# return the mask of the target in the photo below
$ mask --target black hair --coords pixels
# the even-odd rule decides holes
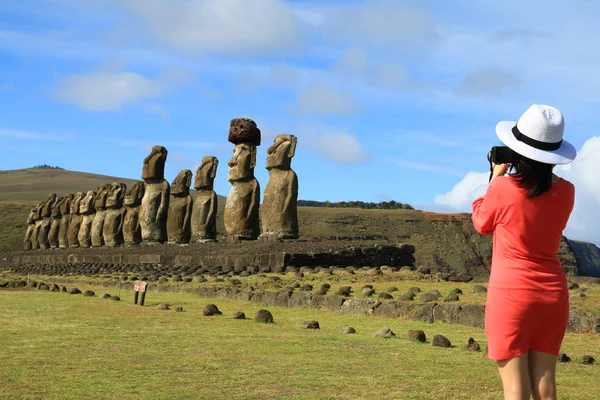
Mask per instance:
[[[549,190],[552,186],[553,170],[556,165],[539,162],[526,157],[512,150],[511,159],[512,159],[511,170],[516,168],[516,172],[509,173],[516,180],[518,185],[523,188],[529,189],[528,198],[532,198],[541,195]]]

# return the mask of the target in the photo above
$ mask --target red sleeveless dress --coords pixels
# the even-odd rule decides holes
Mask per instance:
[[[527,198],[528,190],[519,187],[513,177],[503,176],[494,179],[483,196],[474,201],[472,219],[476,230],[485,235],[494,235],[492,261],[485,312],[485,330],[488,342],[488,357],[493,360],[504,360],[519,356],[533,350],[558,355],[568,323],[569,313],[569,296],[566,277],[557,255],[562,235],[574,205],[574,185],[563,179],[552,185],[549,191],[531,199]]]

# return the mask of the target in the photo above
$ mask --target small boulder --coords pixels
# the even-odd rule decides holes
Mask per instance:
[[[391,338],[396,336],[396,335],[389,327],[385,327],[373,333],[373,337],[376,338]]]
[[[426,341],[426,336],[423,330],[409,330],[408,332],[408,336],[409,340],[416,341],[423,343],[427,342]]]
[[[313,286],[309,284],[304,284],[306,285],[301,286],[299,290],[302,291],[304,291],[309,292],[313,290]]]
[[[591,356],[587,355],[583,355],[581,358],[581,364],[586,365],[591,365],[595,363],[595,359]]]
[[[351,292],[352,290],[350,286],[342,286],[344,287],[340,287],[335,294],[341,296],[345,297],[349,297],[351,294]]]
[[[120,297],[118,296],[113,296],[110,298],[114,301],[120,301]]]
[[[102,299],[109,299],[113,297],[110,294],[106,293],[103,294],[99,297]]]
[[[204,307],[203,314],[204,316],[208,316],[221,315],[222,313],[215,304],[209,304]]]
[[[93,297],[95,296],[95,292],[90,290],[86,290],[83,294],[84,297]]]
[[[460,288],[456,288],[452,290],[451,289],[450,294],[462,295],[463,293],[463,292]]]
[[[50,290],[50,286],[45,284],[43,284],[38,286],[38,290],[44,290],[48,291]]]
[[[436,335],[435,335],[432,341],[432,346],[437,347],[447,348],[451,347],[451,343],[448,338],[442,335],[438,334]]]
[[[398,288],[393,286],[392,287],[388,287],[386,291],[389,293],[395,292],[398,291]]]
[[[399,297],[400,300],[407,301],[411,301],[414,299],[415,295],[412,291],[410,291]]]
[[[568,287],[569,291],[570,290],[578,289],[580,287],[577,283],[573,282],[569,282]]]
[[[360,289],[370,288],[368,289],[374,289],[373,285],[369,284],[367,284],[365,285]]]
[[[378,298],[380,299],[384,299],[388,300],[393,299],[393,296],[387,292],[383,292],[379,294]]]
[[[459,296],[456,294],[450,293],[444,300],[444,302],[455,302],[460,300]]]
[[[50,288],[51,291],[54,292],[60,292],[60,288],[57,284],[53,284]]]
[[[565,353],[560,353],[558,357],[558,362],[562,363],[566,363],[571,362],[571,358]]]
[[[321,285],[321,289],[324,289],[329,290],[331,288],[330,284],[326,283]]]
[[[356,333],[356,330],[352,327],[345,325],[341,325],[339,329],[341,333],[346,334],[352,334]]]
[[[431,270],[431,268],[429,267],[425,267],[424,266],[417,268],[417,270],[418,273],[426,275],[426,274],[430,274]]]
[[[421,292],[421,289],[418,287],[412,287],[407,290],[414,293],[416,293],[414,294]]]
[[[363,296],[367,297],[371,297],[375,292],[375,290],[371,288],[365,287],[367,288],[363,288],[362,291]]]
[[[471,337],[470,337],[466,340],[465,344],[465,348],[469,351],[475,352],[479,352],[481,351],[481,347],[480,344]]]
[[[183,307],[179,306],[175,308],[175,311],[178,312],[183,312]]]
[[[473,293],[478,294],[482,294],[487,293],[487,289],[485,286],[479,285],[474,285],[473,289]]]
[[[419,301],[424,302],[433,302],[437,300],[438,298],[437,296],[431,293],[426,293],[424,294],[419,296]]]
[[[77,288],[72,288],[68,290],[68,293],[71,294],[81,294],[81,291]]]
[[[311,321],[305,321],[301,324],[301,328],[304,329],[320,329],[319,323],[318,322],[314,320],[309,320]]]
[[[64,286],[61,287],[61,292],[67,293],[68,291],[66,287]]]
[[[274,323],[273,315],[269,311],[265,309],[260,309],[255,316],[255,320],[256,322],[265,323]]]
[[[438,290],[431,290],[428,292],[426,292],[432,294],[438,298],[442,295],[441,294]]]
[[[160,303],[162,304],[158,304],[156,308],[159,310],[168,310],[171,308],[166,304]]]
[[[238,319],[242,320],[247,318],[246,317],[244,313],[240,311],[237,311],[233,313],[233,319]]]

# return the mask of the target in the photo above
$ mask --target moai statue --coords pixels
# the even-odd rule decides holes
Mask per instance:
[[[103,227],[106,215],[107,214],[106,201],[109,191],[113,185],[108,184],[99,187],[98,192],[95,198],[94,207],[96,211],[92,224],[91,231],[91,243],[92,247],[101,247],[104,245],[103,234]]]
[[[126,246],[135,246],[140,244],[142,240],[139,216],[141,208],[141,204],[145,189],[145,183],[141,181],[136,181],[131,188],[127,190],[124,200],[125,212],[123,224],[123,231],[124,241]]]
[[[197,191],[197,195],[194,201],[193,206],[191,225],[192,242],[204,243],[209,242],[214,242],[217,237],[217,226],[216,221],[218,205],[218,198],[214,188],[214,181],[218,166],[218,159],[213,156],[208,156],[203,158],[202,163],[196,172],[194,187]]]
[[[164,243],[167,239],[167,215],[169,207],[170,189],[169,184],[164,178],[164,169],[167,156],[167,151],[165,147],[161,146],[153,146],[151,153],[145,158],[143,166],[142,178],[146,184],[140,212],[140,222],[142,237],[143,241],[147,244],[153,244]]]
[[[233,157],[228,162],[229,169],[228,180],[232,186],[225,205],[224,220],[226,232],[229,240],[254,240],[258,238],[260,231],[259,215],[260,199],[260,186],[254,175],[254,168],[256,164],[256,146],[260,145],[261,132],[253,120],[245,118],[238,118],[231,121],[229,135],[229,141],[235,144]]]
[[[103,226],[103,239],[105,247],[116,247],[122,245],[124,241],[123,236],[123,223],[125,211],[123,207],[123,201],[127,188],[125,183],[115,183],[112,184],[107,196],[106,201],[107,214],[106,214]]]
[[[40,248],[39,239],[41,229],[42,225],[42,216],[41,216],[43,205],[44,207],[44,200],[43,202],[38,203],[34,209],[33,219],[34,225],[33,232],[31,238],[31,248],[35,250]]]
[[[79,233],[83,218],[83,217],[80,213],[80,204],[84,197],[85,197],[85,193],[81,192],[77,192],[74,198],[71,203],[70,212],[70,219],[68,227],[67,238],[67,243],[70,248],[77,248],[80,246],[78,238]]]
[[[193,205],[193,199],[189,191],[193,173],[189,170],[182,170],[173,181],[170,188],[170,192],[173,197],[170,201],[168,211],[167,226],[168,242],[172,244],[185,244],[189,243],[191,236],[191,220]]]
[[[32,249],[32,245],[31,241],[32,237],[35,227],[35,222],[34,218],[35,214],[37,211],[37,206],[33,208],[32,208],[29,213],[27,219],[27,228],[23,242],[23,249],[27,251],[28,251]]]
[[[63,198],[63,200],[60,204],[60,208],[61,218],[58,236],[58,240],[59,248],[69,248],[68,239],[68,230],[71,217],[70,213],[71,207],[72,202],[74,198],[74,194],[69,194]]]
[[[96,194],[96,192],[90,189],[85,195],[81,201],[79,213],[83,216],[78,236],[79,246],[82,247],[87,248],[91,247],[91,233],[92,225],[94,218],[95,210],[94,206]]]
[[[297,199],[298,195],[298,179],[296,174],[291,168],[291,161],[294,156],[297,142],[296,135],[277,135],[273,145],[269,148],[266,163],[266,168],[269,172],[270,178],[264,192],[263,203],[261,207],[261,239],[275,238],[280,239],[298,239]]]
[[[56,199],[56,194],[53,192],[43,204],[41,212],[42,221],[38,236],[39,248],[46,249],[50,247],[50,244],[48,240],[48,236],[52,222],[52,207]]]
[[[48,236],[48,241],[50,245],[50,248],[55,249],[59,247],[59,242],[58,242],[60,226],[61,224],[62,216],[60,208],[63,201],[64,201],[64,197],[59,197],[61,198],[57,198],[52,207],[51,214],[52,219],[50,228]]]

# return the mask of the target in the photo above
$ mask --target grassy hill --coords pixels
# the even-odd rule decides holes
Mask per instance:
[[[371,210],[343,208],[298,207],[301,239],[316,240],[336,238],[341,240],[352,239],[367,239],[390,243],[404,242],[415,244],[417,265],[436,267],[443,270],[476,274],[489,272],[492,248],[491,238],[479,234],[474,230],[469,214],[440,214],[411,210]],[[36,169],[0,171],[0,251],[20,250],[26,227],[26,217],[32,205],[44,199],[51,193],[63,194],[94,189],[103,184],[119,180],[131,186],[133,180],[57,169]],[[566,270],[574,271],[578,268],[588,275],[600,270],[600,252],[595,245],[574,247],[566,238],[561,245],[560,257]],[[223,214],[225,198],[219,196],[218,233],[224,235]]]

